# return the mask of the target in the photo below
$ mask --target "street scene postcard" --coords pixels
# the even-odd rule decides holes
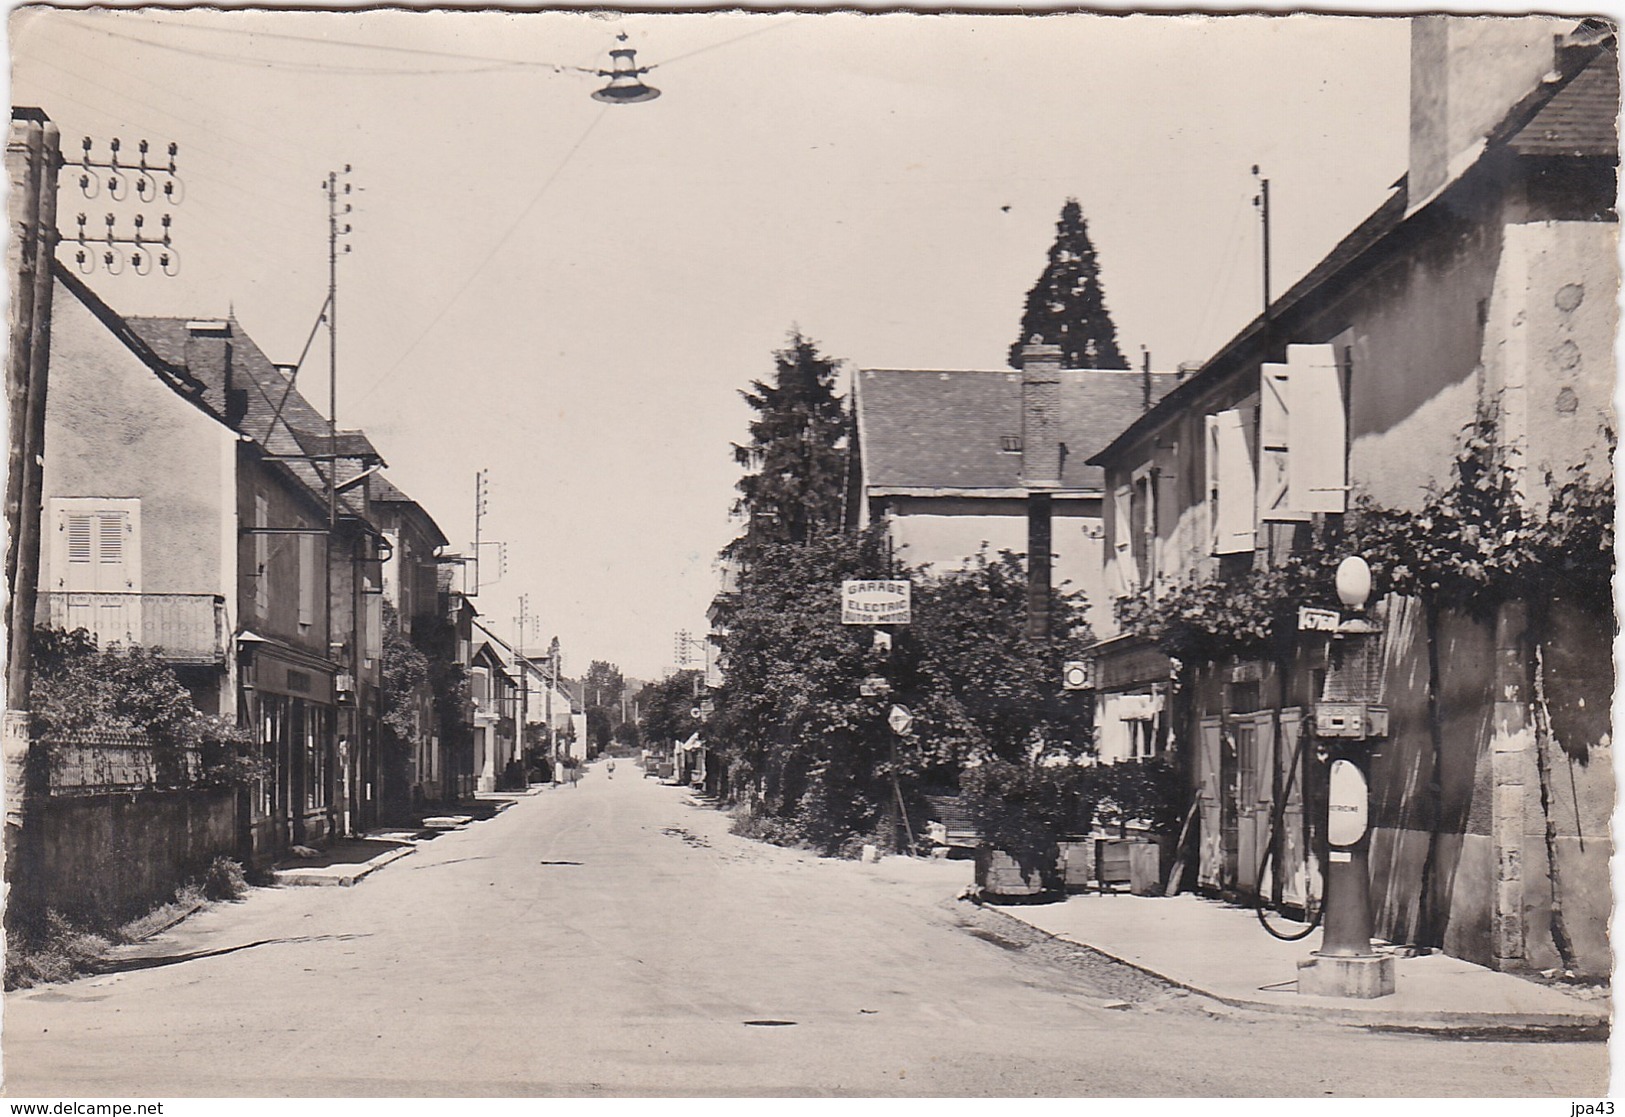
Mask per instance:
[[[4,715],[4,1088],[10,1115],[185,1117],[208,1099],[538,1098],[913,1098],[1526,1099],[1516,1111],[1606,1117],[1610,1084],[1619,44],[1613,18],[1580,14],[266,9],[20,5],[9,12]]]

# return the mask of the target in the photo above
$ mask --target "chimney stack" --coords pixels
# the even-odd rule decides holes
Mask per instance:
[[[1028,600],[1026,633],[1029,639],[1047,643],[1050,635],[1050,609],[1052,546],[1052,490],[1061,485],[1062,461],[1060,391],[1061,349],[1041,342],[1036,335],[1022,349],[1022,485],[1027,488],[1028,534]]]
[[[1061,484],[1060,396],[1061,350],[1059,346],[1042,343],[1035,335],[1022,349],[1022,452],[1021,475],[1023,485],[1028,488],[1056,488]]]

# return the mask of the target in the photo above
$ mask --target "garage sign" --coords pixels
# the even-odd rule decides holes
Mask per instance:
[[[842,608],[841,623],[846,624],[909,624],[911,620],[910,582],[904,580],[847,580],[842,583]]]

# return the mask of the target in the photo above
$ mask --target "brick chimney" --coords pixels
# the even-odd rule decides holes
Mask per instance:
[[[1060,385],[1061,351],[1059,346],[1041,343],[1036,336],[1022,348],[1022,447],[1021,478],[1023,486],[1029,488],[1056,488],[1061,484],[1062,461],[1060,431]]]

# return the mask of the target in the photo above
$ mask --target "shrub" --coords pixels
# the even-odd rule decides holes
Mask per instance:
[[[797,848],[805,846],[805,839],[797,820],[773,815],[766,812],[743,809],[735,814],[730,825],[730,833],[746,838],[786,847]]]
[[[204,895],[211,900],[236,900],[242,898],[250,891],[243,868],[239,862],[223,856],[216,856],[203,876],[202,887]]]
[[[8,991],[28,988],[37,984],[66,981],[92,970],[112,945],[107,938],[73,924],[56,910],[46,912],[43,929],[35,936],[8,934],[3,987]]]

